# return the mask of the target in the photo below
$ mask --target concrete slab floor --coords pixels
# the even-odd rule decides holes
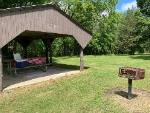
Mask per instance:
[[[6,75],[3,77],[3,89],[4,87],[3,91],[5,91],[16,88],[21,87],[23,87],[27,85],[30,85],[46,81],[53,79],[55,79],[66,76],[69,76],[80,73],[80,71],[79,70],[71,69],[60,68],[58,67],[52,66],[48,68],[47,72],[43,72],[42,70],[38,69],[34,69],[22,70],[18,71],[18,72],[17,76],[13,77],[15,76],[8,75],[10,76]]]

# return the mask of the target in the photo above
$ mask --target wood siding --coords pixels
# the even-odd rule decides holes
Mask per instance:
[[[87,32],[64,15],[58,10],[52,7],[41,7],[37,8],[30,10],[11,11],[6,13],[1,13],[0,16],[0,49],[20,34],[25,31],[32,31],[43,32],[61,34],[65,34],[73,36],[81,46],[83,48],[85,48],[91,38],[91,34]]]

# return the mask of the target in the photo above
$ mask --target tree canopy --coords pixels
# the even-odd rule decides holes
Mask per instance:
[[[40,4],[49,3],[54,4],[59,7],[74,19],[80,23],[87,29],[92,32],[93,36],[92,40],[88,45],[85,50],[85,54],[133,54],[136,52],[150,52],[150,0],[137,0],[137,4],[140,9],[130,9],[126,12],[124,12],[120,13],[116,11],[115,7],[118,1],[119,0],[0,0],[0,8],[14,7],[31,5],[36,4]],[[79,44],[72,38],[67,37],[69,38],[66,38],[56,39],[53,44],[54,55],[60,55],[58,56],[65,55],[76,55],[79,53],[78,50]],[[29,52],[34,55],[37,54],[32,49],[32,48],[36,48],[38,52],[38,54],[43,54],[43,51],[42,44],[39,39],[37,44],[34,41],[28,49]]]
[[[137,0],[137,4],[140,8],[142,13],[145,15],[150,16],[150,0]]]

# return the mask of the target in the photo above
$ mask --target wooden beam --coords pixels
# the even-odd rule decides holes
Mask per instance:
[[[46,64],[50,63],[49,62],[49,49],[47,44],[45,47],[45,52],[46,60]]]
[[[83,49],[84,48],[80,47],[80,71],[83,71],[84,70],[84,66],[83,53]]]
[[[28,56],[27,47],[23,47],[24,51],[24,58],[27,58]]]
[[[3,87],[2,88],[2,83],[3,71],[2,58],[2,49],[0,49],[0,91],[2,91]]]

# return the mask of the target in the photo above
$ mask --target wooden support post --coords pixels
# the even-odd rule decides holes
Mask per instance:
[[[132,97],[132,79],[128,79],[128,99],[131,99]]]
[[[46,60],[46,64],[50,63],[49,62],[49,50],[47,42],[45,45],[45,50]]]
[[[2,83],[3,71],[2,58],[2,49],[0,49],[0,90],[1,92],[3,88]]]
[[[52,53],[53,55],[52,50],[52,42],[54,41],[50,41],[49,49],[50,55],[50,63],[52,63]]]
[[[83,53],[83,49],[84,48],[80,47],[80,71],[83,71],[84,70],[84,66]]]
[[[46,60],[46,64],[50,63],[49,62],[49,51],[48,40],[44,39],[42,40],[45,46],[45,52]]]
[[[27,56],[27,46],[22,48],[24,48],[24,58],[27,58],[28,54]]]
[[[52,44],[54,40],[54,38],[50,38],[52,39],[43,39],[43,42],[45,46],[45,49],[46,61],[47,64],[52,63]],[[50,60],[49,58],[50,56]]]

